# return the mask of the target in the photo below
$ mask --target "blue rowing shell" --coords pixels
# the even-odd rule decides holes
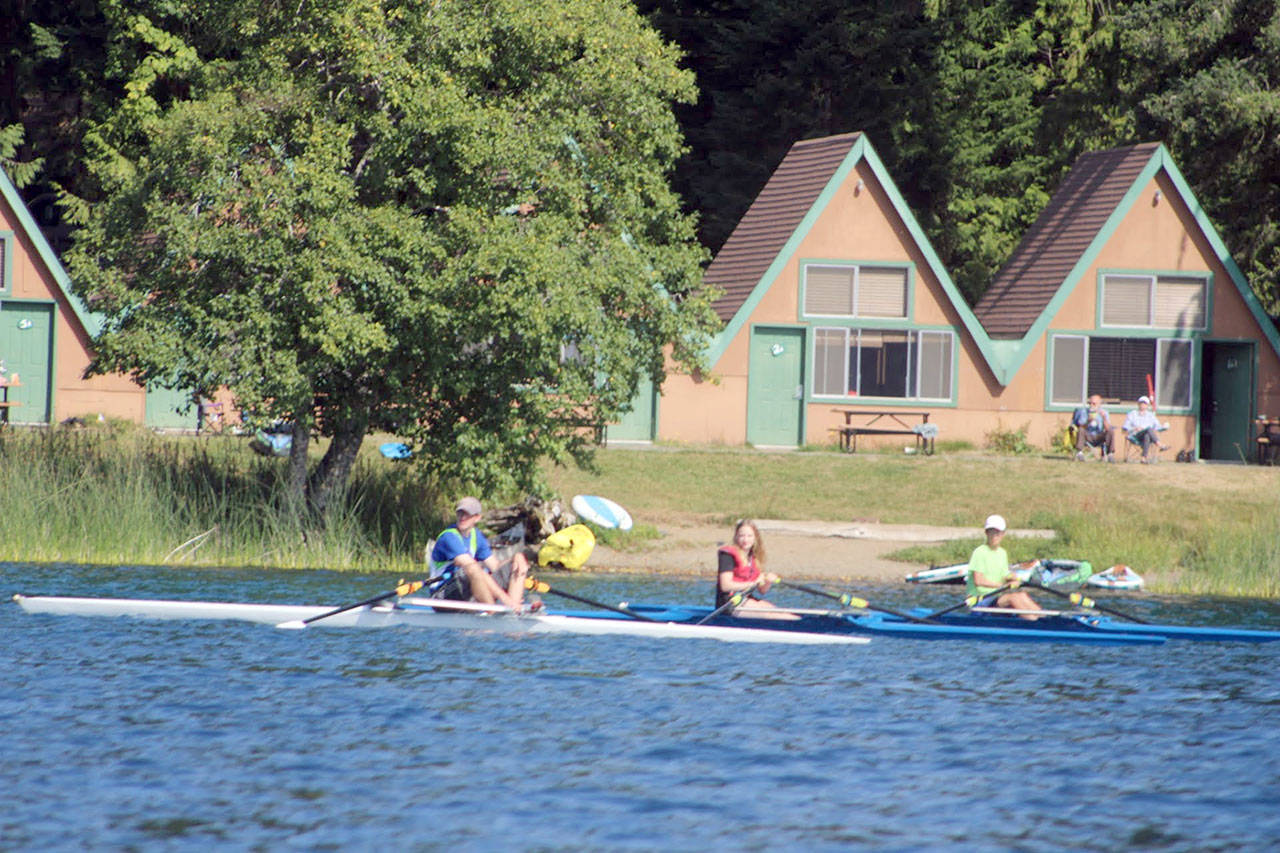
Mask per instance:
[[[936,624],[924,624],[877,612],[863,614],[834,612],[822,615],[802,615],[796,620],[769,620],[731,615],[718,617],[707,624],[815,632],[862,633],[923,639],[971,639],[1013,642],[1060,641],[1077,643],[1128,644],[1150,644],[1173,640],[1229,642],[1280,642],[1280,631],[1240,628],[1184,626],[1161,624],[1143,624],[1117,621],[1107,616],[1090,614],[1046,616],[1036,620],[983,612],[958,612],[935,617]],[[635,604],[629,606],[632,610],[662,621],[697,621],[711,612],[712,607]],[[931,612],[919,607],[909,613],[922,618]]]
[[[804,614],[793,620],[755,618],[723,614],[705,623],[711,625],[815,633],[864,634],[929,640],[958,639],[1010,642],[1060,642],[1111,645],[1123,644],[1152,645],[1163,643],[1166,637],[1156,634],[1119,631],[1094,631],[1078,626],[1069,626],[1063,629],[1018,630],[1019,626],[1006,625],[924,624],[877,613],[863,614],[833,612],[829,614]],[[657,620],[673,622],[696,622],[712,612],[711,607],[690,605],[628,604],[630,610]],[[601,615],[599,611],[566,613],[574,616]],[[628,618],[617,614],[608,614],[603,618]]]
[[[1161,624],[1143,624],[1117,621],[1107,616],[1087,614],[1051,616],[1030,620],[990,613],[964,613],[958,612],[937,617],[937,621],[949,625],[990,627],[1005,631],[1034,631],[1049,630],[1162,637],[1168,639],[1195,641],[1241,642],[1269,642],[1280,641],[1280,631],[1237,628],[1185,626]],[[910,613],[915,616],[924,616],[930,611],[917,609]]]

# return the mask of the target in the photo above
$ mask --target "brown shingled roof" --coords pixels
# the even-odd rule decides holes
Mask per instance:
[[[1089,248],[1105,223],[1158,148],[1158,143],[1148,143],[1106,151],[1086,153],[1079,157],[1046,207],[975,307],[974,313],[992,338],[1022,338],[1041,315],[1075,265]]]
[[[729,321],[746,300],[803,219],[861,134],[857,132],[795,142],[734,229],[730,236],[704,274],[704,282],[721,288],[724,292],[712,305],[722,320]]]

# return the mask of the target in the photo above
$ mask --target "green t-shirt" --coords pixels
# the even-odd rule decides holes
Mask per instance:
[[[982,587],[976,586],[974,579],[974,573],[980,573],[988,578],[997,578],[1003,580],[1010,572],[1009,562],[1007,553],[1003,547],[992,549],[984,542],[974,550],[969,560],[969,570],[966,576],[967,587],[969,595],[985,596],[1000,587],[986,586]]]

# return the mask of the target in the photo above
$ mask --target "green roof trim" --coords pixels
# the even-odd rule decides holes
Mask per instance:
[[[22,198],[4,170],[0,167],[0,193],[14,211],[20,226],[54,280],[66,301],[79,321],[92,339],[101,331],[105,317],[90,311],[87,306],[72,290],[70,277],[34,220]]]
[[[1001,384],[1007,384],[995,346],[958,290],[865,134],[859,134],[843,160],[746,299],[720,333],[713,338],[707,354],[709,364],[714,367],[797,250],[829,203],[860,160],[865,162],[886,192],[887,197],[959,316],[963,326],[978,347],[988,366]]]
[[[1280,335],[1245,279],[1189,185],[1178,169],[1166,147],[1160,143],[1094,238],[1059,286],[1056,293],[1024,336],[1020,339],[998,341],[999,351],[1004,357],[997,375],[1003,385],[1019,370],[1039,340],[1044,337],[1052,320],[1106,245],[1136,203],[1147,184],[1163,171],[1169,178],[1220,262],[1224,267],[1273,349],[1280,357]]]

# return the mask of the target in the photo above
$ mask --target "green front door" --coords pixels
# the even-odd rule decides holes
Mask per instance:
[[[11,423],[48,423],[50,419],[51,381],[53,374],[53,305],[33,302],[4,302],[0,307],[0,360],[3,360],[7,377],[18,375],[18,385],[8,389],[8,400],[19,404],[9,409]]]
[[[1255,454],[1251,433],[1253,412],[1254,362],[1254,347],[1252,343],[1206,341],[1203,345],[1204,362],[1201,415],[1201,458],[1220,460],[1245,461]]]
[[[623,415],[617,424],[609,424],[606,428],[606,439],[612,441],[652,441],[655,436],[656,394],[651,380],[645,377],[639,384],[636,395],[632,400],[632,411]]]
[[[750,346],[747,405],[747,442],[759,446],[799,446],[803,438],[804,372],[804,330],[797,328],[759,327],[752,330]]]

